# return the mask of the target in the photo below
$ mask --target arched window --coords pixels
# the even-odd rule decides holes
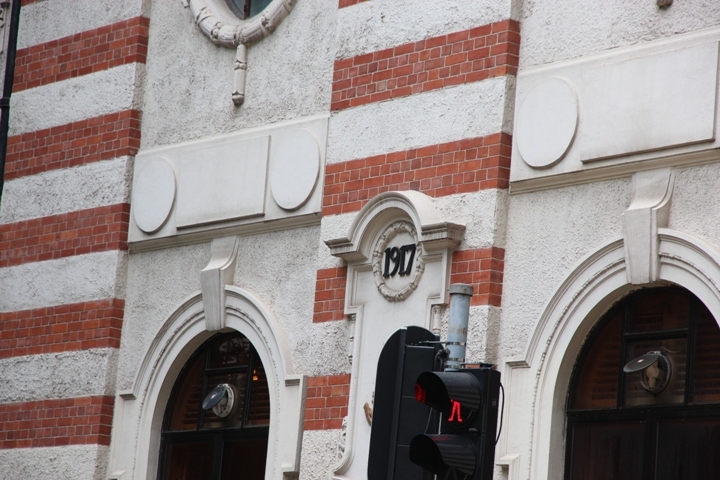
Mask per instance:
[[[720,328],[705,306],[687,290],[675,287],[641,290],[620,302],[603,317],[586,341],[574,369],[567,406],[566,480],[611,480],[630,479],[663,480],[720,478],[720,462],[716,459],[720,446]]]
[[[270,404],[267,380],[263,366],[254,348],[247,338],[237,332],[213,336],[199,348],[186,364],[174,385],[166,410],[162,431],[158,480],[223,480],[233,478],[248,480],[264,480],[270,418]],[[222,399],[213,409],[203,410],[203,400],[219,386],[223,386],[215,392],[222,392]]]

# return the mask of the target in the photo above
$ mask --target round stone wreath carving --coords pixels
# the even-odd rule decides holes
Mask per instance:
[[[387,227],[385,231],[380,235],[372,257],[372,263],[373,273],[376,285],[380,294],[388,300],[392,302],[397,302],[405,300],[417,287],[421,277],[425,269],[424,261],[422,257],[422,245],[418,243],[416,232],[412,225],[406,222],[395,222]],[[385,250],[391,241],[400,233],[407,233],[411,235],[415,243],[416,247],[413,270],[411,274],[411,280],[405,287],[399,290],[394,290],[387,285],[383,276],[383,257]]]

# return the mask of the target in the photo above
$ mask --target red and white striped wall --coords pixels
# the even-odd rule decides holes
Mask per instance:
[[[23,0],[12,103],[5,187],[0,208],[0,384],[0,465],[15,478],[32,477],[33,469],[44,468],[44,476],[59,478],[96,478],[105,474],[113,412],[116,364],[123,318],[131,162],[140,145],[141,112],[138,101],[138,82],[146,61],[149,19],[142,15],[142,1],[117,2],[82,0],[71,5],[61,0]]]
[[[466,2],[451,11],[414,2],[369,2],[361,0],[339,0],[338,55],[334,64],[328,148],[322,211],[322,235],[324,239],[344,236],[356,213],[374,196],[392,190],[418,190],[434,198],[441,209],[467,227],[466,238],[452,256],[451,283],[473,284],[472,308],[485,311],[481,315],[471,313],[471,318],[492,317],[487,311],[501,306],[504,260],[503,238],[512,140],[509,115],[512,110],[521,32],[508,7],[495,2]],[[308,393],[305,430],[337,429],[341,426],[342,405],[348,405],[339,388],[328,388],[335,382],[351,383],[348,374],[312,378],[313,394]],[[313,321],[325,323],[343,320],[347,268],[334,259],[327,259],[318,270]]]

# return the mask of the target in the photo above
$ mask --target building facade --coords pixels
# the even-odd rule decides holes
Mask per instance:
[[[720,174],[717,112],[720,4],[712,0],[644,1],[398,0],[22,0],[4,189],[0,206],[0,457],[0,478],[144,479],[167,478],[366,479],[376,373],[381,348],[396,330],[417,325],[445,337],[451,283],[472,285],[467,361],[493,363],[501,373],[505,393],[495,479],[617,478],[628,470],[637,478],[702,478],[717,467],[676,446],[701,441],[708,451],[720,446],[720,388],[715,385],[714,349],[720,315],[720,231],[715,221]],[[670,384],[654,392],[619,371],[625,363],[651,350],[668,359]],[[199,407],[217,385],[225,397],[214,409]],[[669,438],[653,451],[648,438]]]

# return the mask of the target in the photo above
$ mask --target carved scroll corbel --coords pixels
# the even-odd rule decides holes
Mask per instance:
[[[238,106],[242,105],[245,99],[245,88],[247,69],[247,47],[243,44],[238,44],[236,51],[234,86],[232,97],[233,103]]]
[[[226,237],[213,240],[211,244],[211,258],[208,264],[201,272],[201,288],[205,313],[206,329],[211,332],[225,328],[226,322],[225,299],[226,301],[225,286],[232,283],[239,243],[237,237]]]
[[[229,19],[220,13],[223,10],[216,5],[223,0],[183,0],[183,5],[190,8],[194,19],[200,31],[205,35],[215,44],[228,48],[236,48],[236,53],[234,81],[232,96],[233,103],[238,106],[243,105],[245,98],[245,87],[247,68],[247,47],[261,40],[273,32],[282,21],[291,11],[297,0],[273,0],[261,14],[247,20]]]
[[[674,171],[670,168],[644,172],[636,172],[633,178],[634,186],[634,194],[630,206],[623,214],[624,242],[627,278],[631,284],[644,284],[654,282],[659,278],[658,233],[658,228],[665,228],[668,224],[674,179]]]

